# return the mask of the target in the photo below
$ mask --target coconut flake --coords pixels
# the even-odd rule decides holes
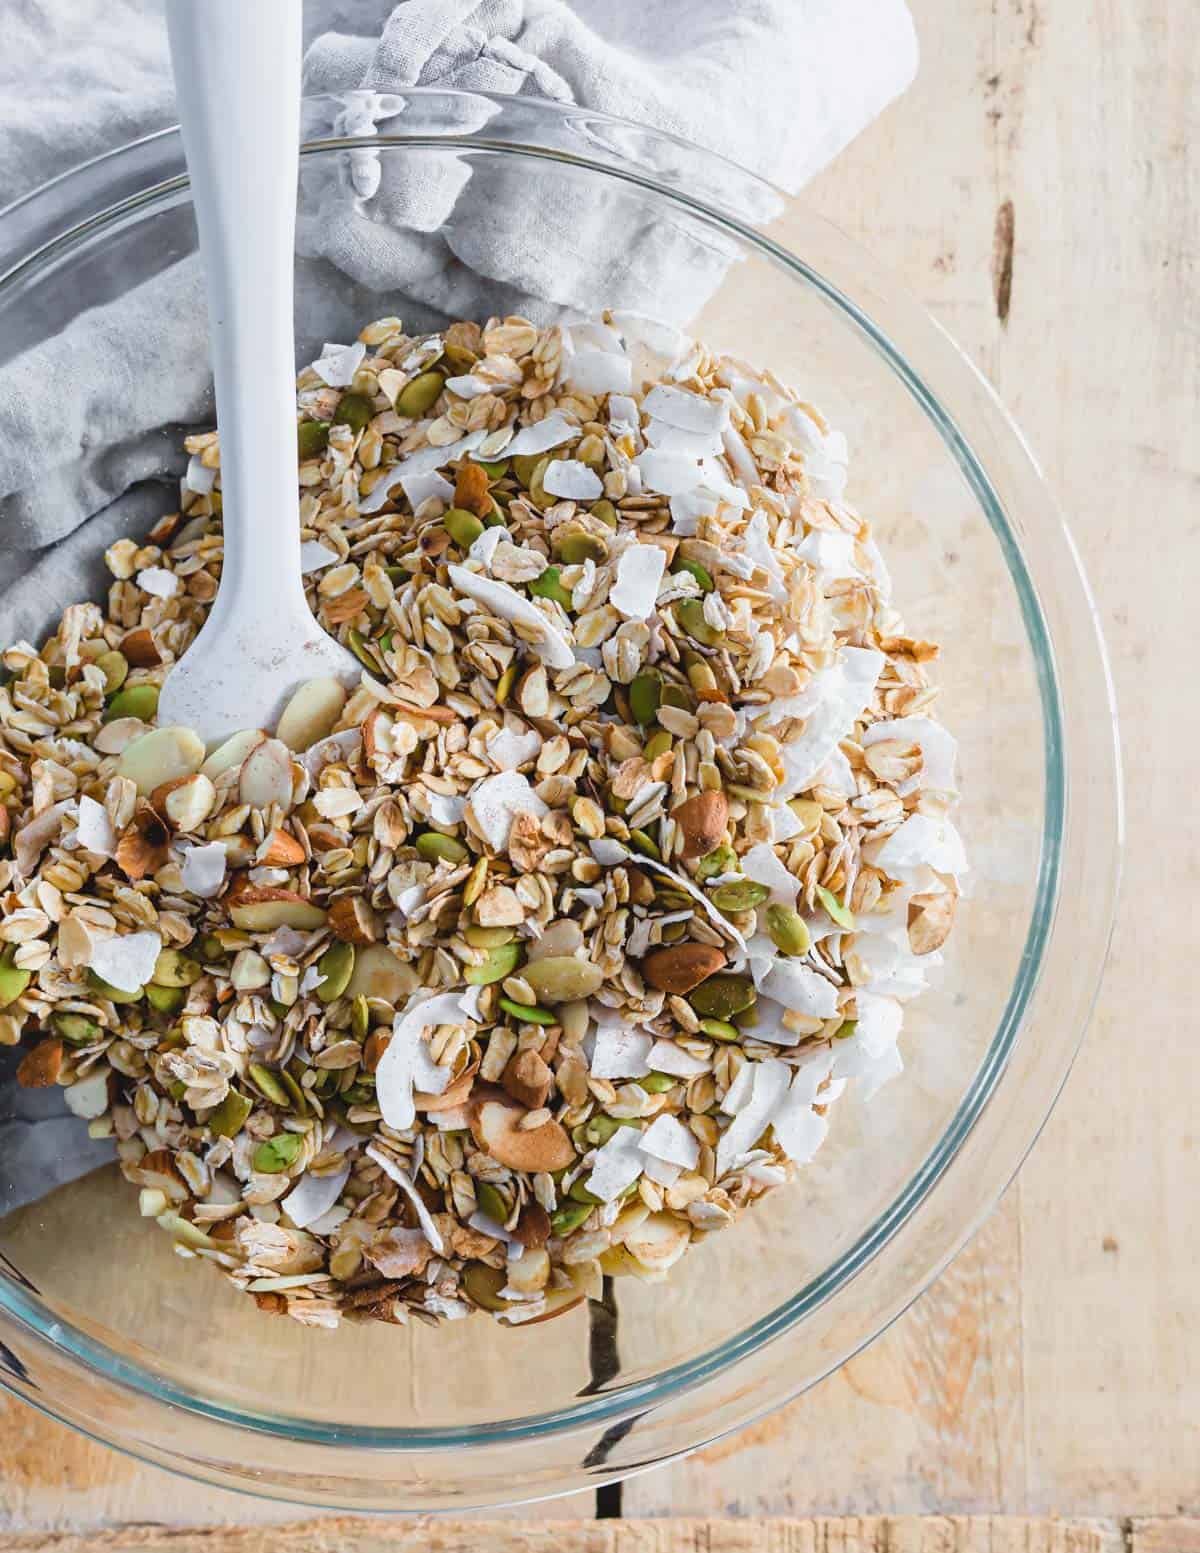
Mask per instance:
[[[207,844],[189,847],[184,854],[181,871],[182,886],[184,891],[203,899],[212,899],[219,893],[225,878],[227,866],[227,852],[222,842],[212,842]]]
[[[654,611],[659,586],[665,567],[666,553],[658,546],[635,543],[624,550],[617,561],[616,579],[610,590],[609,603],[628,619],[644,620]]]
[[[399,482],[405,496],[414,512],[426,501],[435,498],[449,504],[453,502],[455,486],[436,470],[407,472],[402,464]]]
[[[857,783],[848,760],[840,748],[835,747],[823,764],[814,774],[810,785],[815,788],[828,788],[846,798],[855,798],[858,793]]]
[[[483,604],[499,617],[537,633],[537,638],[532,645],[535,653],[552,668],[563,669],[575,664],[574,651],[564,636],[531,601],[508,584],[469,570],[463,566],[453,565],[448,568],[449,579],[457,590]]]
[[[601,497],[604,489],[602,480],[588,465],[577,459],[562,459],[551,462],[542,478],[543,487],[547,493],[565,499],[580,501],[591,501]]]
[[[637,1128],[619,1127],[609,1140],[594,1153],[592,1170],[585,1184],[587,1189],[603,1202],[613,1202],[641,1176],[644,1161],[641,1151],[641,1133]]]
[[[306,1229],[334,1208],[350,1175],[350,1166],[330,1175],[316,1175],[310,1172],[305,1173],[294,1188],[282,1199],[281,1206],[297,1228]]]
[[[525,776],[514,771],[505,771],[498,775],[481,780],[469,793],[469,811],[476,828],[494,852],[502,853],[507,850],[513,819],[518,812],[531,812],[540,818],[548,812],[546,805],[536,794]]]
[[[421,1229],[436,1254],[441,1255],[445,1249],[444,1243],[426,1205],[406,1172],[375,1143],[367,1145],[366,1152],[402,1190],[412,1204]]]
[[[877,866],[894,877],[902,876],[902,872],[925,866],[940,874],[958,875],[967,871],[968,865],[961,837],[948,818],[937,819],[918,812],[911,815],[885,842],[876,857]]]
[[[508,529],[498,524],[487,528],[473,541],[467,553],[469,559],[476,561],[486,570],[490,570],[496,549],[502,541],[510,538]]]
[[[798,738],[781,746],[781,757],[785,770],[784,781],[776,791],[776,800],[789,798],[811,786],[813,778],[843,737],[848,735],[869,704],[885,659],[880,651],[844,647],[834,665],[820,672],[800,695],[771,703],[763,726],[770,726],[787,717],[803,717],[806,725]]]
[[[97,940],[92,951],[91,969],[112,986],[122,991],[137,992],[149,981],[162,948],[162,939],[156,931],[143,930],[134,933]]]
[[[628,849],[621,843],[611,838],[600,838],[589,841],[589,848],[594,859],[603,867],[615,866],[630,856]]]
[[[658,384],[644,397],[643,410],[649,415],[668,424],[693,433],[721,433],[729,418],[729,403],[721,398],[704,396],[664,384]]]
[[[772,1120],[775,1141],[792,1161],[799,1164],[809,1163],[823,1142],[828,1132],[828,1122],[812,1109],[812,1101],[803,1094],[795,1094],[795,1082],[780,1104]]]
[[[361,729],[356,727],[339,731],[313,744],[299,756],[300,762],[310,777],[315,781],[328,764],[347,762],[356,753],[362,742]]]
[[[853,536],[839,531],[814,530],[801,541],[793,544],[793,553],[808,562],[817,572],[822,585],[861,576],[853,558],[855,542]]]
[[[431,792],[428,796],[428,806],[429,816],[435,824],[443,826],[452,826],[460,824],[465,814],[466,804],[465,798],[458,796],[450,796]]]
[[[912,716],[899,719],[886,720],[871,724],[865,731],[861,742],[864,748],[883,741],[894,740],[907,744],[919,744],[922,757],[922,769],[917,774],[896,786],[897,795],[904,797],[920,789],[932,789],[945,792],[957,791],[955,769],[958,743],[944,726],[928,717]]]
[[[640,412],[636,399],[624,394],[611,394],[607,404],[609,426],[614,436],[629,434],[636,435],[640,433]]]
[[[643,1174],[647,1179],[651,1180],[664,1187],[669,1187],[675,1184],[682,1172],[681,1166],[661,1160],[652,1155],[645,1155],[643,1166]]]
[[[323,345],[320,358],[312,364],[313,369],[326,385],[332,387],[349,387],[367,353],[364,342],[357,341],[350,345],[344,345],[327,342]]]
[[[114,856],[117,843],[116,833],[106,807],[87,795],[82,795],[79,800],[79,808],[76,838],[79,846],[85,850],[109,858]]]
[[[607,394],[628,394],[632,384],[632,366],[625,352],[592,348],[578,349],[564,369],[563,376],[565,383],[579,393],[597,397]]]
[[[792,1011],[823,1019],[834,1017],[838,1011],[838,995],[836,987],[821,974],[793,960],[779,959],[772,966],[762,985],[762,992]]]
[[[773,829],[774,842],[782,843],[790,840],[803,832],[804,827],[788,804],[782,803],[769,807],[769,813]]]
[[[183,480],[184,489],[200,495],[210,495],[215,487],[217,470],[204,464],[200,454],[193,454],[190,458]]]
[[[702,485],[701,471],[695,459],[681,454],[671,453],[655,448],[647,448],[633,461],[633,467],[638,470],[645,489],[672,497],[689,495]]]
[[[302,542],[300,549],[301,572],[305,575],[325,568],[339,561],[339,554],[319,540]]]
[[[611,312],[612,323],[621,331],[627,345],[636,344],[641,345],[670,362],[674,362],[688,350],[692,343],[690,338],[672,324],[634,311]]]
[[[643,1153],[665,1162],[690,1170],[694,1168],[699,1158],[699,1142],[695,1135],[674,1117],[661,1114],[640,1136],[640,1145]]]
[[[799,888],[799,882],[777,857],[773,843],[762,842],[752,847],[741,858],[742,871],[746,877],[767,887],[771,892],[771,902],[794,908]]]
[[[769,1124],[787,1092],[791,1078],[791,1070],[780,1058],[767,1058],[760,1062],[746,1064],[731,1089],[723,1109],[727,1109],[731,1097],[739,1103],[739,1109],[717,1143],[716,1171],[718,1180],[735,1166],[743,1155],[751,1151],[758,1139]],[[749,1096],[745,1095],[746,1084],[736,1096],[734,1092],[747,1070],[752,1076],[748,1082]]]
[[[674,1077],[689,1079],[710,1071],[711,1064],[695,1057],[670,1039],[660,1038],[655,1041],[648,1055],[650,1070],[665,1073]]]
[[[510,771],[535,758],[542,748],[542,738],[534,729],[519,732],[506,728],[492,735],[487,741],[485,746],[489,757],[500,771]]]
[[[578,438],[581,434],[581,427],[568,420],[560,411],[553,411],[540,421],[521,429],[508,445],[506,452],[508,456],[528,456],[543,453]]]
[[[384,1121],[396,1131],[406,1131],[415,1121],[414,1090],[440,1095],[451,1081],[450,1070],[435,1063],[429,1053],[424,1032],[441,1024],[461,1025],[466,1017],[461,993],[428,994],[417,991],[405,1010],[395,1015],[392,1036],[376,1069],[376,1096]]]
[[[618,1024],[600,1024],[596,1031],[590,1065],[591,1076],[600,1079],[634,1079],[647,1076],[652,1070],[648,1059],[655,1042],[653,1036],[643,1030]]]
[[[139,588],[155,597],[166,599],[172,598],[180,589],[180,580],[175,574],[164,568],[158,567],[143,568],[137,575],[136,583]]]
[[[481,377],[469,373],[447,378],[445,382],[446,388],[461,399],[471,400],[493,392],[496,385]]]
[[[698,460],[721,453],[725,447],[720,432],[698,432],[688,431],[661,420],[652,419],[646,429],[646,442],[666,454],[676,454]]]

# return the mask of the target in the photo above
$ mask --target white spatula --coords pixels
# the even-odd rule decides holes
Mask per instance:
[[[224,555],[219,593],[200,635],[164,681],[157,721],[191,727],[209,744],[240,728],[273,729],[289,696],[301,682],[331,675],[348,684],[360,674],[356,660],[317,625],[305,601],[300,568],[293,316],[294,235],[299,153],[302,2],[295,0],[167,0],[167,16],[180,119],[206,276],[221,461]]]

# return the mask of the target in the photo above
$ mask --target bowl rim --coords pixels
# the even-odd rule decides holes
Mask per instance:
[[[1042,980],[1059,900],[1069,784],[1060,680],[1046,617],[1003,501],[959,423],[890,337],[845,291],[726,205],[697,196],[634,165],[585,157],[575,148],[425,130],[416,134],[328,135],[306,140],[301,157],[355,150],[389,149],[489,152],[561,162],[621,179],[677,203],[696,218],[733,234],[825,298],[889,367],[925,414],[963,474],[993,533],[1016,591],[1034,663],[1043,721],[1045,781],[1039,866],[1019,974],[978,1069],[923,1163],[885,1209],[835,1260],[778,1307],[700,1356],[551,1413],[472,1425],[414,1429],[327,1423],[214,1401],[173,1380],[164,1379],[54,1315],[46,1305],[0,1269],[0,1308],[42,1342],[124,1390],[239,1430],[346,1451],[386,1451],[397,1455],[537,1439],[615,1423],[702,1386],[790,1331],[873,1261],[926,1202],[985,1112],[1006,1072],[1019,1030]],[[951,348],[1041,487],[1046,511],[1062,528],[1091,628],[1112,723],[1111,898],[1103,904],[1102,938],[1111,937],[1122,821],[1115,710],[1107,659],[1093,601],[1075,549],[1023,437],[991,388],[941,326],[888,275],[886,284]],[[405,100],[462,99],[488,102],[502,117],[512,104],[560,123],[597,121],[684,151],[698,165],[724,166],[752,185],[782,199],[765,181],[686,141],[607,115],[530,97],[512,99],[436,88],[404,88]],[[188,187],[186,173],[179,173],[97,210],[23,257],[0,276],[0,286],[46,262],[50,255]],[[936,1276],[996,1203],[1048,1118],[1084,1034],[1084,1018],[1043,1110],[1000,1181],[987,1183],[986,1199],[943,1257],[924,1271],[903,1302],[828,1368],[875,1339]],[[0,225],[63,189],[177,141],[178,129],[165,128],[71,168],[0,210]],[[840,245],[876,271],[875,261],[832,223],[810,212],[811,222],[837,234]],[[1091,1009],[1103,966],[1103,953],[1089,969]],[[305,102],[345,103],[347,94],[323,95]]]

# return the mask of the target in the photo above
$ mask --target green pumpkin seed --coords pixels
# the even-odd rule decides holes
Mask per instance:
[[[174,988],[185,988],[193,984],[203,973],[203,968],[198,961],[185,955],[179,950],[167,948],[160,951],[150,981],[159,987]]]
[[[467,847],[455,838],[437,832],[429,831],[417,837],[415,847],[420,857],[429,862],[445,861],[454,864],[464,862],[470,855]]]
[[[856,920],[853,912],[840,902],[831,890],[823,886],[817,886],[816,893],[830,918],[840,926],[849,931],[854,931],[856,927]]]
[[[615,529],[618,523],[617,511],[613,503],[606,499],[601,499],[593,504],[590,510],[591,516],[610,528]]]
[[[558,558],[566,565],[583,564],[590,560],[599,565],[608,559],[608,545],[602,538],[584,531],[576,530],[565,535],[555,548]]]
[[[360,994],[354,998],[351,1008],[351,1020],[350,1027],[352,1036],[361,1042],[366,1040],[370,1029],[370,1015],[368,1002],[365,995]]]
[[[556,1236],[562,1238],[567,1236],[584,1222],[592,1210],[592,1204],[586,1203],[574,1202],[557,1209],[550,1217],[551,1232]]]
[[[448,510],[443,518],[443,524],[453,540],[463,551],[467,550],[484,531],[484,524],[475,514],[463,508],[454,507]]]
[[[168,1093],[173,1100],[177,1101],[182,1101],[186,1093],[187,1085],[181,1080],[175,1080],[168,1088]]]
[[[118,691],[126,679],[129,668],[128,661],[122,653],[116,650],[103,653],[95,660],[95,666],[101,670],[105,677],[105,693],[110,695]]]
[[[145,999],[152,1008],[159,1012],[172,1015],[180,1011],[188,998],[186,988],[181,986],[165,986],[151,983],[145,986]]]
[[[715,646],[724,640],[723,633],[709,623],[704,615],[702,601],[695,599],[686,599],[677,602],[675,608],[676,617],[683,630],[695,641],[706,646]]]
[[[699,984],[688,996],[689,1003],[698,1014],[722,1020],[728,1020],[753,1004],[757,996],[754,984],[750,977],[731,973],[716,973]]]
[[[661,861],[661,852],[657,844],[644,830],[634,829],[629,832],[629,844],[635,850],[657,861]]]
[[[328,444],[329,432],[329,423],[321,420],[307,420],[298,423],[297,431],[298,453],[299,461],[305,461],[318,456],[324,452]]]
[[[347,643],[352,653],[372,674],[378,676],[384,674],[384,668],[371,646],[358,629],[352,628],[348,631]]]
[[[679,1081],[669,1074],[653,1072],[637,1081],[638,1085],[647,1093],[656,1094],[664,1093],[671,1089]]]
[[[519,944],[510,942],[488,950],[482,964],[467,966],[464,971],[464,980],[471,985],[488,985],[502,980],[513,973],[519,964],[522,956],[522,950]]]
[[[473,460],[488,476],[492,480],[497,480],[503,477],[508,471],[508,459],[503,459],[487,461],[477,459]]]
[[[275,1073],[259,1064],[250,1063],[247,1070],[249,1078],[265,1097],[277,1105],[286,1109],[289,1104],[289,1096]]]
[[[645,673],[637,675],[630,685],[628,692],[630,709],[636,721],[643,726],[647,726],[654,721],[661,703],[662,691],[662,682],[659,675],[652,673]]]
[[[513,470],[520,485],[528,490],[543,456],[541,454],[514,456],[511,461]]]
[[[16,967],[13,963],[11,957],[14,951],[6,949],[0,960],[0,1008],[6,1008],[24,993],[32,978],[32,972]]]
[[[857,1020],[849,1020],[842,1023],[836,1032],[834,1032],[834,1039],[847,1039],[856,1034],[858,1022]]]
[[[131,1005],[141,1001],[144,991],[141,987],[131,991],[117,988],[89,969],[86,976],[89,987],[94,991],[116,1005]]]
[[[509,1302],[501,1298],[500,1291],[507,1281],[507,1273],[502,1269],[495,1269],[485,1263],[476,1261],[469,1264],[461,1276],[461,1285],[471,1300],[482,1309],[493,1312],[507,1311],[511,1308]]]
[[[652,762],[661,755],[670,751],[673,746],[672,736],[664,729],[658,729],[647,741],[643,750],[643,758],[648,762]]]
[[[497,704],[501,706],[506,704],[517,677],[520,661],[515,659],[502,673],[496,684],[495,693]]]
[[[524,968],[523,976],[535,993],[540,1001],[552,1004],[577,1001],[589,997],[598,991],[604,980],[604,973],[601,967],[588,960],[571,955],[551,956],[535,961]]]
[[[714,591],[715,584],[711,574],[698,562],[685,558],[678,558],[672,568],[673,573],[689,573],[696,581],[704,594]]]
[[[56,1013],[52,1018],[52,1024],[57,1034],[70,1045],[85,1046],[101,1038],[102,1030],[99,1024],[77,1013]]]
[[[715,1018],[706,1018],[699,1022],[700,1031],[713,1039],[723,1042],[737,1042],[740,1038],[740,1032],[732,1023]]]
[[[560,569],[555,566],[548,566],[542,574],[527,584],[530,595],[551,599],[560,604],[566,611],[572,609],[572,594],[560,582]]]
[[[148,722],[153,720],[157,712],[159,696],[159,687],[155,685],[142,684],[134,686],[122,688],[108,702],[103,719],[106,724],[119,718],[132,717]]]
[[[601,1199],[587,1189],[581,1177],[573,1183],[567,1195],[572,1201],[590,1208],[600,1203]]]
[[[266,1140],[257,1147],[252,1156],[252,1167],[257,1172],[271,1174],[282,1173],[300,1154],[304,1139],[298,1134],[285,1132]]]
[[[226,957],[227,951],[220,938],[214,934],[207,934],[200,939],[200,951],[205,961],[220,960]]]
[[[333,418],[333,425],[347,425],[356,434],[362,431],[373,417],[374,409],[370,399],[364,395],[355,393],[347,393],[342,396]]]
[[[316,988],[316,997],[324,1004],[331,1004],[345,992],[353,973],[356,955],[354,944],[339,941],[330,945],[318,960],[316,968],[323,979]]]
[[[759,906],[769,898],[769,889],[759,882],[747,879],[741,879],[718,886],[709,897],[713,905],[723,912],[741,912],[753,909]]]
[[[408,382],[395,401],[395,410],[402,416],[414,418],[423,416],[433,407],[445,387],[442,374],[427,370]]]
[[[511,942],[515,936],[515,929],[501,926],[493,927],[486,927],[471,923],[464,930],[463,935],[467,943],[473,947],[488,949],[497,947]]]
[[[301,1116],[306,1115],[309,1109],[306,1096],[296,1078],[285,1069],[280,1071],[279,1077],[282,1085],[288,1093],[294,1109]]]
[[[690,711],[694,704],[694,698],[685,687],[676,683],[671,683],[664,686],[662,694],[662,705]]]
[[[737,869],[737,855],[731,847],[722,845],[704,856],[697,865],[696,877],[701,883]]]
[[[253,1100],[236,1090],[230,1089],[224,1098],[208,1117],[207,1125],[214,1136],[231,1138],[237,1136],[253,1109]]]
[[[765,912],[765,925],[767,933],[782,953],[791,956],[806,954],[811,946],[811,935],[806,922],[799,912],[779,904],[771,904]]]
[[[476,1183],[476,1200],[479,1209],[496,1223],[503,1225],[508,1217],[510,1206],[500,1191],[492,1184],[480,1181]]]
[[[522,1004],[510,998],[502,996],[498,1001],[501,1009],[523,1022],[541,1025],[549,1025],[555,1023],[555,1016],[548,1011],[535,1006]]]

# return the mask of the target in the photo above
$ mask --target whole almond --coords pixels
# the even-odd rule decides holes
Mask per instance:
[[[151,630],[147,627],[140,627],[126,633],[121,642],[121,651],[131,666],[142,668],[157,667],[163,660],[161,652]]]
[[[643,959],[641,968],[644,978],[653,986],[665,992],[676,995],[685,995],[726,964],[726,955],[715,946],[689,942],[655,949]]]
[[[258,849],[255,861],[265,866],[288,867],[296,866],[304,862],[306,856],[304,848],[300,841],[284,829],[276,828],[264,840]]]
[[[525,1050],[515,1054],[508,1063],[501,1079],[502,1086],[511,1097],[533,1111],[545,1105],[553,1084],[553,1077],[550,1069],[540,1055],[532,1050]]]
[[[48,1038],[39,1042],[22,1060],[17,1070],[17,1080],[22,1087],[33,1088],[47,1087],[57,1082],[63,1062],[63,1042],[57,1038]]]
[[[695,795],[673,810],[671,816],[679,828],[683,843],[681,856],[686,860],[705,856],[719,845],[724,836],[728,819],[728,804],[723,792],[705,791]]]
[[[335,898],[329,903],[328,922],[336,937],[346,942],[361,945],[373,943],[379,937],[375,914],[370,905],[362,896],[355,894],[345,894]]]

